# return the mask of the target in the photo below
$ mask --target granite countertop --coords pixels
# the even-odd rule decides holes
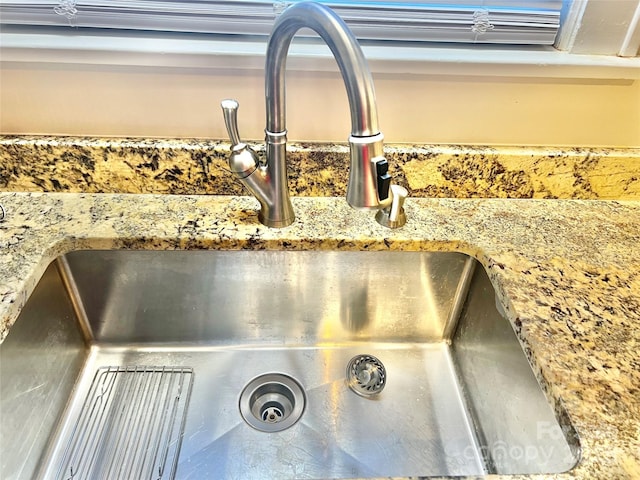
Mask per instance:
[[[298,221],[285,229],[269,229],[257,223],[255,199],[239,196],[203,196],[3,192],[0,201],[7,214],[0,224],[0,340],[4,338],[47,265],[57,256],[73,249],[331,249],[364,250],[454,250],[473,255],[484,265],[499,295],[505,300],[508,315],[540,381],[555,406],[562,405],[581,439],[582,461],[569,473],[552,476],[529,476],[504,478],[574,478],[607,479],[640,478],[640,273],[640,201],[458,199],[409,198],[406,204],[408,223],[401,229],[391,231],[378,225],[371,214],[351,210],[342,198],[293,198]]]

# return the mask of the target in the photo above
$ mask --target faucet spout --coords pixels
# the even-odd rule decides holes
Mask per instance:
[[[314,2],[302,2],[293,5],[285,10],[278,19],[272,31],[267,49],[265,72],[266,70],[265,86],[267,119],[266,130],[273,133],[286,132],[285,93],[285,68],[289,46],[296,32],[304,27],[314,30],[325,42],[333,53],[345,84],[350,107],[352,128],[351,135],[355,137],[369,137],[379,134],[378,120],[373,80],[364,55],[355,37],[346,24],[328,8]]]

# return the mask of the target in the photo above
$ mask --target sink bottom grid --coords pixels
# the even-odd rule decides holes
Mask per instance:
[[[58,479],[139,478],[174,479],[183,433],[186,413],[192,386],[193,372],[192,368],[146,367],[128,367],[102,367],[97,370],[90,388],[74,426],[56,475]]]

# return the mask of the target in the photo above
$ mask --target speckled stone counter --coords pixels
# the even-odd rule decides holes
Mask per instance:
[[[269,229],[257,223],[255,199],[244,197],[100,194],[0,193],[0,202],[6,210],[6,218],[0,222],[0,326],[3,339],[47,265],[59,254],[76,249],[266,249],[453,250],[473,255],[484,265],[499,295],[505,300],[507,313],[541,383],[556,407],[562,403],[571,423],[581,436],[582,460],[570,473],[552,476],[529,476],[504,478],[556,478],[607,479],[640,478],[640,252],[640,202],[549,200],[458,199],[407,199],[408,224],[394,232],[377,225],[371,214],[351,210],[341,198],[293,198],[298,221],[285,229]]]
[[[519,147],[494,147],[447,145],[387,145],[385,150],[395,182],[408,188],[412,197],[465,198],[551,198],[640,200],[640,149]],[[242,194],[242,188],[228,172],[226,164],[229,144],[221,141],[52,137],[0,136],[0,191],[47,191],[54,192],[209,194],[233,195]],[[289,187],[296,196],[342,196],[346,190],[348,158],[348,145],[344,144],[288,144]]]

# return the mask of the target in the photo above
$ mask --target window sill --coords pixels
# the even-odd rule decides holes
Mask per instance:
[[[130,36],[72,35],[8,33],[0,33],[0,59],[4,62],[59,64],[78,64],[129,67],[158,67],[184,69],[264,69],[265,40],[240,39],[227,37],[218,39],[188,38],[166,38]],[[429,46],[410,44],[389,46],[382,44],[362,46],[373,73],[400,75],[456,75],[502,77],[566,78],[600,80],[640,80],[640,57],[626,58],[607,56],[570,54],[548,47],[528,48],[485,46]],[[292,70],[311,71],[336,71],[337,67],[328,48],[318,42],[294,42],[291,47],[287,68]]]

